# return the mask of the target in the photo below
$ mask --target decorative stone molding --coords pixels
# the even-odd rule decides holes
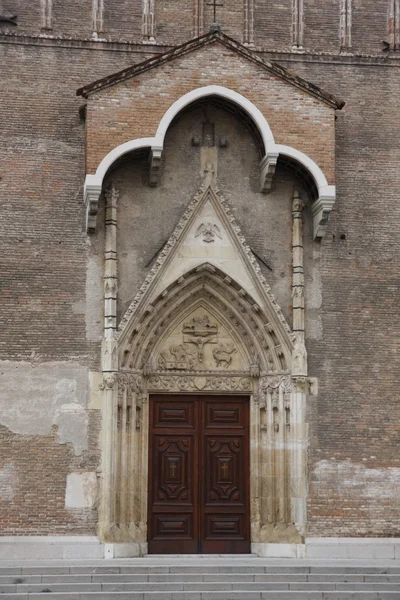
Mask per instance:
[[[244,45],[250,48],[255,48],[254,39],[254,12],[255,14],[254,0],[244,0],[244,28],[243,35]]]
[[[128,388],[133,392],[142,393],[144,392],[144,381],[142,373],[129,373],[119,372],[115,374],[118,381],[119,389]]]
[[[178,392],[187,391],[196,392],[194,391],[211,392],[245,392],[250,393],[253,389],[253,379],[243,374],[236,375],[228,374],[220,374],[211,375],[207,373],[203,375],[196,375],[192,374],[177,376],[172,376],[168,374],[163,374],[151,375],[148,379],[147,385],[150,392],[168,391],[169,392],[173,391]]]
[[[96,227],[98,208],[99,201],[102,189],[102,182],[100,183],[91,184],[85,186],[85,192],[84,199],[86,210],[86,232],[94,231]]]
[[[305,339],[305,288],[304,265],[303,232],[303,213],[304,203],[296,189],[294,193],[292,208],[292,267],[293,271],[292,282],[293,314],[293,327],[296,338],[294,348],[292,354],[292,376],[303,377],[307,377],[307,354],[304,341]]]
[[[156,42],[155,37],[155,0],[143,0],[143,11],[142,34],[142,43],[147,44],[153,44]]]
[[[273,153],[271,152],[262,159],[260,163],[260,192],[267,193],[271,190],[273,178],[275,173],[277,162],[279,157],[279,153]]]
[[[160,177],[162,155],[163,147],[154,147],[151,148],[149,159],[149,183],[150,187],[155,187],[158,185]]]
[[[311,207],[313,220],[314,239],[321,239],[325,235],[328,224],[330,214],[333,209],[335,202],[335,198],[332,194],[328,193],[326,194],[321,194],[317,200],[313,203]]]
[[[296,357],[302,337],[293,335],[234,219],[226,202],[218,192],[208,188],[200,190],[158,258],[154,267],[125,316],[120,331],[105,328],[103,351],[104,382],[101,387],[104,395],[102,444],[103,458],[101,475],[100,536],[103,541],[145,543],[147,539],[148,440],[149,394],[165,393],[204,394],[240,394],[248,396],[252,437],[250,453],[252,543],[279,542],[300,543],[305,533],[306,513],[306,456],[308,433],[305,417],[306,397],[312,383],[304,374],[307,354]],[[237,258],[245,266],[240,283],[212,262],[201,263],[185,271],[181,252],[184,240],[195,239],[193,243],[217,252],[222,238],[233,240]],[[297,222],[293,226],[293,261],[294,270],[293,291],[302,283],[302,254],[297,247],[302,239],[299,198],[295,196],[292,210]],[[106,257],[116,250],[116,192],[109,191],[107,203]],[[213,206],[221,238],[216,234],[212,243],[198,237],[210,235],[208,224],[201,211],[207,201]],[[113,299],[117,291],[116,260],[105,266],[105,298]],[[179,258],[180,276],[167,280],[166,275]],[[295,298],[300,307],[304,294]],[[206,213],[213,213],[207,203]]]
[[[274,147],[280,155],[289,157],[305,167],[312,177],[316,185],[318,196],[316,200],[311,206],[313,217],[313,233],[314,239],[320,239],[325,235],[329,215],[334,206],[336,198],[336,187],[328,184],[326,177],[318,165],[309,157],[305,154],[289,146],[278,144]]]
[[[120,365],[122,369],[143,368],[147,365],[154,370],[163,366],[171,359],[168,369],[176,365],[176,355],[182,352],[182,348],[174,350],[172,358],[170,351],[169,331],[177,328],[177,320],[182,319],[182,311],[206,312],[212,310],[221,322],[225,323],[224,328],[231,330],[236,338],[231,340],[240,356],[247,357],[241,364],[247,368],[260,369],[270,373],[285,371],[288,367],[293,346],[290,339],[286,341],[284,351],[277,341],[277,335],[269,320],[262,312],[256,313],[252,310],[253,302],[239,294],[240,286],[232,281],[227,285],[224,274],[215,270],[214,274],[206,270],[200,271],[195,270],[189,273],[172,287],[167,295],[160,297],[154,304],[152,311],[143,315],[126,330],[126,335],[120,338]],[[177,345],[184,345],[185,354],[192,357],[181,357],[198,369],[212,368],[209,362],[204,366],[181,339]],[[229,357],[237,357],[229,348]],[[214,362],[216,357],[212,354],[214,368],[218,365]],[[182,364],[176,370],[187,366]],[[226,353],[226,348],[218,348]]]

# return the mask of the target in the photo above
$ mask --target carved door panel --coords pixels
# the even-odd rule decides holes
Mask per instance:
[[[196,446],[197,442],[198,404],[195,397],[153,396],[150,406],[149,482],[149,516],[148,521],[149,537],[148,553],[198,553],[198,481],[196,477],[198,455]]]
[[[201,405],[203,430],[201,438],[203,475],[202,498],[200,509],[202,553],[250,553],[249,514],[249,441],[248,432],[249,410],[248,403],[239,397],[237,400],[230,399],[226,401],[222,398],[215,400],[211,397],[204,399]]]
[[[148,525],[149,553],[250,553],[249,497],[249,412],[248,399],[240,397],[152,396],[150,406],[149,481],[149,512]]]

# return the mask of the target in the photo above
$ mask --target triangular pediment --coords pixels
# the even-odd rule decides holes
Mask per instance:
[[[77,94],[87,98],[92,94],[147,72],[179,58],[184,57],[207,45],[214,44],[219,44],[263,69],[275,78],[283,81],[307,93],[335,109],[340,109],[346,103],[312,83],[296,75],[280,65],[265,60],[257,53],[235,40],[227,36],[217,29],[200,37],[192,39],[185,43],[162,54],[156,55],[142,62],[95,81],[77,90]]]
[[[288,356],[294,339],[293,335],[263,275],[257,262],[233,217],[227,202],[217,190],[209,186],[200,189],[188,207],[172,235],[158,257],[154,266],[121,321],[118,335],[121,343],[131,337],[134,329],[139,330],[145,314],[151,313],[160,300],[172,296],[178,285],[182,286],[182,299],[186,293],[188,305],[195,294],[202,294],[196,282],[202,282],[200,286],[210,288],[210,294],[217,295],[216,288],[211,279],[206,277],[208,273],[230,289],[224,302],[229,306],[229,294],[245,301],[249,311],[255,314],[265,315],[261,328],[273,333],[273,340],[269,345],[277,348],[278,355],[280,346],[285,347]],[[194,286],[190,291],[184,290],[184,280],[194,279]],[[222,343],[227,349],[231,343],[227,333]],[[179,335],[182,335],[182,324],[179,324]]]
[[[212,188],[208,188],[201,196],[192,213],[188,215],[186,223],[185,232],[180,236],[179,243],[173,250],[166,261],[166,266],[159,275],[152,296],[155,297],[186,272],[191,270],[206,262],[217,267],[241,284],[260,306],[263,301],[256,282],[259,281],[252,263],[248,262],[243,237],[239,238],[239,229],[232,226],[226,203],[221,202],[221,196],[217,196]]]

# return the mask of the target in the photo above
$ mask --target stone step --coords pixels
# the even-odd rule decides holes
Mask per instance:
[[[395,583],[400,584],[400,575],[392,574],[291,574],[284,573],[266,574],[259,574],[243,573],[239,571],[235,573],[200,573],[190,574],[186,572],[175,574],[103,574],[90,574],[20,575],[0,575],[0,586],[7,584],[74,583],[99,583],[158,582],[228,582],[232,581],[255,582],[333,582],[351,583],[355,582],[374,583]]]
[[[199,560],[195,558],[181,560],[164,557],[153,560],[148,558],[113,561],[77,561],[60,564],[56,562],[12,563],[8,565],[3,562],[0,571],[0,600],[49,600],[190,600],[400,600],[400,563],[368,562],[359,563],[343,562],[311,562],[270,561],[257,558],[237,561],[227,558],[213,557]]]
[[[341,574],[376,575],[381,574],[400,575],[400,566],[371,567],[311,566],[267,566],[263,565],[257,566],[238,565],[238,566],[227,565],[215,566],[215,562],[211,565],[204,564],[200,566],[169,565],[161,566],[157,565],[129,566],[106,566],[102,565],[74,566],[20,566],[0,567],[0,576],[44,575],[91,574],[172,574],[235,573],[240,572],[244,574],[315,574],[327,575]]]
[[[347,591],[370,592],[374,591],[385,592],[398,592],[400,597],[400,589],[398,584],[388,583],[366,583],[358,582],[354,583],[326,582],[294,582],[290,583],[282,582],[243,582],[239,580],[228,582],[159,582],[99,583],[73,583],[5,584],[0,587],[0,594],[11,593],[49,593],[74,592],[78,593],[89,592],[177,592],[236,591],[302,591],[336,591],[343,592]]]
[[[169,592],[91,592],[36,593],[5,594],[1,596],[2,600],[58,600],[399,600],[400,596],[398,592],[362,592],[318,591],[314,592],[288,591],[242,591],[218,592],[214,591],[192,592],[183,591]]]

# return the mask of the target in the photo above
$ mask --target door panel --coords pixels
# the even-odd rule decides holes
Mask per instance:
[[[194,475],[197,463],[196,430],[196,412],[198,408],[195,397],[177,398],[165,396],[152,399],[150,406],[149,485],[149,553],[198,553],[198,524],[197,506],[198,490],[197,481]]]
[[[249,439],[248,432],[249,412],[248,399],[240,397],[153,396],[150,405],[149,498],[149,553],[245,553],[250,551],[249,494]]]
[[[200,507],[200,521],[202,525],[202,552],[206,553],[210,552],[243,553],[250,552],[248,476],[249,472],[248,403],[242,399],[237,400],[220,398],[216,401],[212,398],[205,398],[202,403],[204,428],[202,437],[203,455],[203,501]]]

